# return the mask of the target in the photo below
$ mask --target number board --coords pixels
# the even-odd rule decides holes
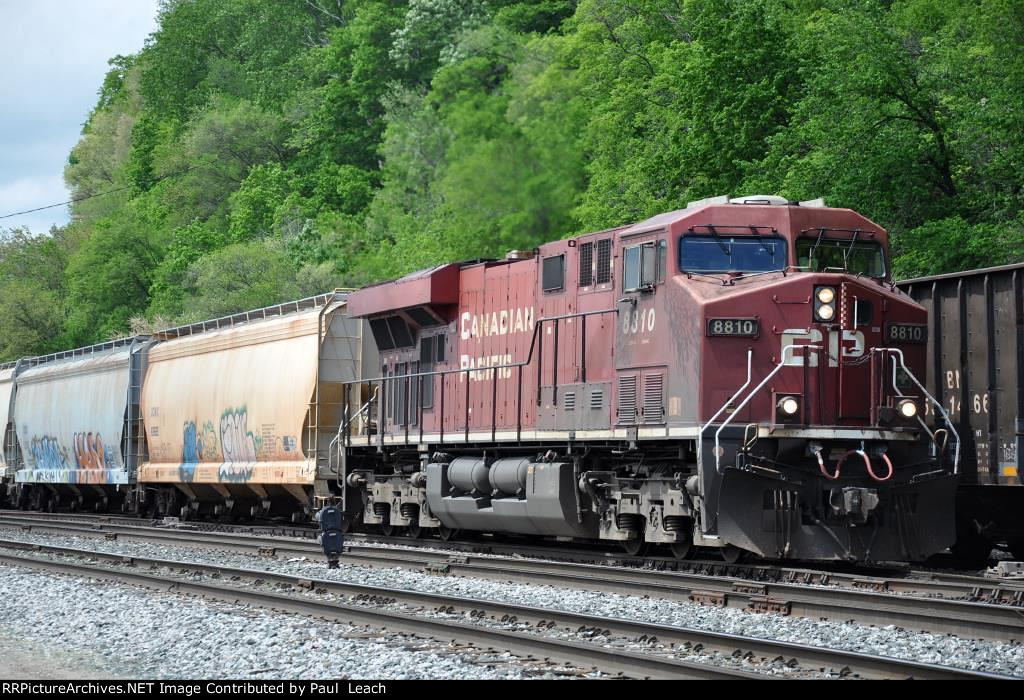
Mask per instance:
[[[757,318],[712,318],[707,320],[707,336],[727,336],[754,337],[758,336],[759,326]]]
[[[886,342],[923,343],[927,342],[927,326],[923,324],[888,323],[886,326]]]

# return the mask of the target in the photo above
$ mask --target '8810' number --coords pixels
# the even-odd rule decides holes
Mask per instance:
[[[712,336],[742,336],[753,337],[757,335],[758,331],[758,323],[757,319],[751,318],[741,318],[737,319],[708,319],[708,334]]]

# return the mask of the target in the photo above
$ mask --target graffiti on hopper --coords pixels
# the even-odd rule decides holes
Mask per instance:
[[[244,482],[250,480],[254,472],[254,463],[262,445],[262,436],[254,435],[247,427],[247,411],[245,407],[237,409],[228,409],[222,414],[220,424],[220,436],[223,460],[219,470],[220,481],[231,482]]]
[[[297,438],[293,436],[276,437],[274,424],[255,425],[256,430],[250,429],[248,410],[244,406],[224,410],[218,420],[188,420],[183,423],[182,436],[181,461],[178,466],[178,479],[184,483],[207,482],[215,476],[216,481],[227,483],[243,483],[251,481],[255,477],[260,456],[273,452],[278,440],[282,440],[285,453],[297,449]]]
[[[183,450],[182,461],[192,463],[215,458],[217,451],[217,435],[212,421],[204,421],[201,431],[198,429],[195,421],[188,421],[184,424],[183,433]]]
[[[114,456],[112,448],[104,443],[100,433],[86,432],[79,432],[74,434],[73,442],[75,459],[79,469],[91,470],[112,468],[114,464]]]
[[[220,436],[224,462],[251,462],[255,461],[262,445],[262,437],[254,434],[247,429],[247,412],[245,408],[225,410],[222,415],[220,423]]]
[[[66,447],[61,446],[56,437],[48,436],[42,437],[32,437],[29,447],[36,470],[66,470],[72,468]]]

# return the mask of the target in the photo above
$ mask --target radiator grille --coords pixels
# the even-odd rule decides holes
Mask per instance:
[[[618,383],[617,415],[619,423],[634,423],[636,418],[637,400],[637,376],[619,376]]]
[[[590,286],[593,282],[593,243],[585,243],[580,246],[579,259],[579,286],[582,287]]]
[[[664,419],[663,384],[663,375],[659,374],[645,374],[643,382],[643,414],[645,423],[662,423]]]
[[[596,281],[599,285],[609,282],[612,276],[611,259],[612,243],[611,239],[606,239],[597,242],[597,258]]]

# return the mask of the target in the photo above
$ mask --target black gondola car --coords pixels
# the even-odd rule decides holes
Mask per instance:
[[[1005,543],[1016,558],[1024,560],[1024,488],[1021,484],[1019,460],[1024,454],[1024,263],[900,281],[897,285],[928,310],[928,354],[927,387],[942,402],[954,422],[962,440],[961,482],[958,492],[958,539],[954,551],[964,562],[983,563],[995,543]]]

